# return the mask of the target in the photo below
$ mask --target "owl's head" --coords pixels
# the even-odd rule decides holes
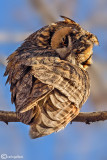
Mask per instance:
[[[64,23],[61,25],[57,23],[52,24],[52,25],[56,26],[57,29],[56,30],[52,36],[51,41],[51,45],[52,49],[56,50],[56,51],[59,55],[61,59],[68,61],[74,64],[78,65],[82,68],[85,69],[92,64],[93,46],[95,45],[99,45],[99,43],[97,37],[93,34],[85,30],[78,24],[72,20],[66,17],[62,16],[60,16],[64,18]]]

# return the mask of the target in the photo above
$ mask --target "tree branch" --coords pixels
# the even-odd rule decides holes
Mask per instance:
[[[6,123],[7,125],[9,121],[10,122],[20,122],[20,121],[17,116],[16,113],[17,112],[7,111],[1,111],[0,109],[0,121],[2,121]]]
[[[94,122],[107,120],[107,111],[100,111],[98,112],[86,112],[88,113],[83,112],[79,113],[79,115],[72,121],[75,122],[83,122],[87,124],[90,124],[90,122]],[[2,121],[6,123],[7,125],[9,121],[10,122],[20,122],[19,118],[17,117],[16,112],[9,111],[11,112],[7,111],[0,111],[0,121]]]
[[[53,23],[53,22],[57,21],[57,15],[56,17],[53,9],[52,11],[52,9],[49,4],[50,3],[46,3],[46,1],[40,0],[30,0],[30,1],[32,5],[35,9],[35,10],[39,12],[39,13],[43,18],[44,22],[47,24]]]
[[[9,32],[5,31],[5,32],[0,31],[0,43],[9,43],[7,42],[11,43],[10,42],[12,43],[24,41],[30,34],[33,34],[30,32],[24,32],[22,33],[18,32],[12,33],[14,32]]]
[[[1,57],[0,55],[0,65],[5,66],[7,65],[6,58],[6,57],[1,55],[1,54],[0,52]]]
[[[90,124],[90,122],[94,122],[107,120],[107,111],[100,111],[98,112],[85,112],[87,113],[83,112],[79,113],[79,115],[72,121],[77,122],[83,122],[87,124]]]

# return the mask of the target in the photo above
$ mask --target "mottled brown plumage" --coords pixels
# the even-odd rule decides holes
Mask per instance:
[[[28,37],[22,45],[12,54],[8,58],[8,64],[6,68],[5,76],[9,75],[8,76],[7,82],[9,82],[11,86],[10,85],[11,97],[12,103],[15,103],[16,109],[17,114],[22,122],[30,125],[30,136],[33,138],[44,136],[50,134],[63,128],[73,119],[77,116],[82,106],[88,98],[90,90],[90,83],[88,73],[85,69],[91,64],[92,54],[92,49],[94,44],[98,44],[97,38],[91,33],[82,29],[80,25],[66,17],[62,16],[64,19],[64,21],[60,21],[44,27],[39,30]]]

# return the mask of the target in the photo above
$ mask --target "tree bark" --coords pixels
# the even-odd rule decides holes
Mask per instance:
[[[87,124],[90,124],[92,122],[102,121],[107,120],[107,111],[101,111],[97,112],[85,112],[87,113],[83,112],[79,113],[79,114],[75,119],[74,118],[72,122],[83,122]],[[2,121],[6,123],[7,125],[8,123],[9,122],[20,122],[19,118],[17,117],[16,112],[8,111],[0,111],[0,121]]]

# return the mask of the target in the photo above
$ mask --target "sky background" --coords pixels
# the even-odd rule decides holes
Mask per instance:
[[[88,125],[81,123],[74,122],[70,124],[63,130],[57,133],[52,134],[41,138],[35,139],[30,139],[29,134],[29,126],[21,123],[9,123],[7,126],[4,122],[0,122],[0,156],[3,154],[7,154],[7,156],[18,156],[16,155],[23,156],[23,160],[28,160],[32,159],[39,160],[72,160],[70,159],[77,160],[107,160],[107,121],[99,122]],[[17,33],[24,34],[28,33],[32,33],[43,26],[45,23],[38,12],[38,11],[33,8],[29,0],[0,0],[0,34],[4,33],[8,33],[13,35]],[[101,10],[101,8],[97,6],[97,0],[77,0],[73,13],[70,17],[80,24],[84,24],[84,26],[97,35],[100,42],[100,46],[94,48],[94,52],[100,57],[102,56],[107,61],[107,57],[106,50],[107,48],[104,42],[107,42],[107,31],[106,27],[104,28],[94,26],[94,22],[92,27],[88,26],[88,21],[92,15],[94,10]],[[9,85],[4,86],[7,78],[3,76],[5,69],[4,65],[0,65],[0,110],[15,110],[15,106],[11,104],[11,96],[9,90]],[[6,57],[12,53],[16,49],[20,46],[22,42],[20,41],[15,42],[11,40],[11,36],[9,41],[0,41],[0,57]],[[89,99],[83,107],[81,111],[88,112],[104,109],[102,103],[98,109]],[[51,0],[46,0],[46,3],[50,5],[54,11]],[[68,5],[72,8],[72,4],[74,1]],[[105,7],[107,11],[107,3]],[[104,12],[103,8],[101,12]],[[102,15],[102,19],[104,18]]]

